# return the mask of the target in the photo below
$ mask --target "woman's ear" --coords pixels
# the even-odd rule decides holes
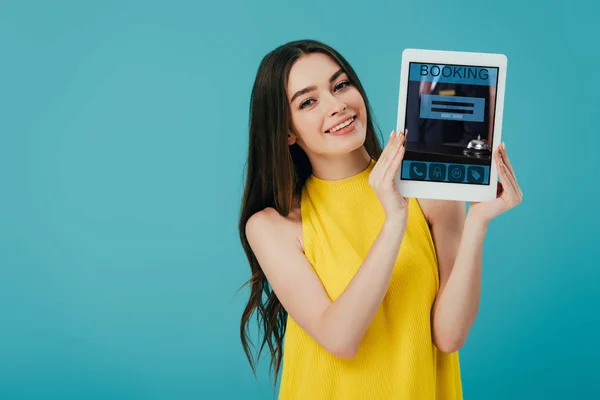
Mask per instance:
[[[297,138],[295,134],[293,132],[289,131],[288,132],[288,145],[292,145],[296,143]]]

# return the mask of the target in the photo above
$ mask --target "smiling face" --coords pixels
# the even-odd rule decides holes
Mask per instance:
[[[333,59],[323,53],[311,53],[300,58],[295,62],[290,71],[287,84],[287,93],[291,115],[291,129],[288,144],[297,143],[311,159],[313,155],[328,155],[349,153],[361,147],[365,142],[367,114],[365,103],[360,93],[350,80],[347,75]]]

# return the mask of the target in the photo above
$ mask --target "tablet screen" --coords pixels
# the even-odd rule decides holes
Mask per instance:
[[[494,121],[498,67],[492,67],[465,65],[420,63],[411,62],[409,66],[405,126],[408,130],[406,150],[402,167],[401,178],[405,180],[422,180],[453,183],[490,185],[491,149],[493,141]]]

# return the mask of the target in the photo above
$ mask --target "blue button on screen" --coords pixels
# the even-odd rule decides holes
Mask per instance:
[[[463,183],[474,184],[489,184],[490,167],[481,165],[472,165],[432,162],[404,160],[402,166],[401,178],[404,180],[421,180],[443,182]]]

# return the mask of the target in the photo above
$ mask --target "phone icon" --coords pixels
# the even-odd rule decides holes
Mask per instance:
[[[427,166],[425,163],[419,162],[412,162],[410,168],[410,178],[413,179],[424,180],[426,174]]]

